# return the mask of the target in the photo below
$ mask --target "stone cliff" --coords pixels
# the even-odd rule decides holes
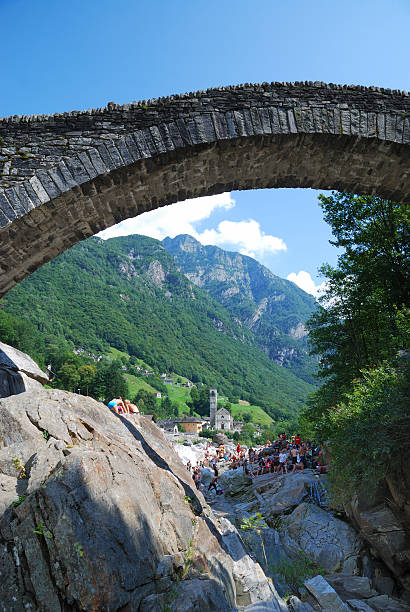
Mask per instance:
[[[0,400],[0,576],[0,609],[5,612],[19,612],[26,610],[50,612],[87,610],[94,611],[152,612],[197,610],[205,612],[247,609],[261,602],[273,612],[287,609],[260,567],[245,552],[235,529],[227,522],[222,524],[216,520],[201,494],[195,490],[189,474],[158,427],[144,417],[123,417],[115,415],[105,406],[92,399],[62,391],[39,389]]]
[[[381,560],[390,569],[392,576],[387,576],[376,569],[377,577],[376,583],[389,591],[393,589],[393,576],[410,594],[410,478],[407,466],[407,458],[403,455],[399,461],[390,466],[390,471],[386,479],[372,496],[366,491],[360,491],[346,508],[347,514],[358,530],[370,545],[374,558],[373,565],[377,566],[377,560]]]

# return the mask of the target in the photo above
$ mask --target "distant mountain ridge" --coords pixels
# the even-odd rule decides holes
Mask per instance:
[[[253,332],[207,292],[190,281],[180,270],[173,256],[168,253],[161,242],[144,236],[135,235],[104,240],[94,237],[82,242],[42,267],[4,296],[8,312],[24,319],[29,319],[43,334],[54,340],[60,337],[72,343],[73,349],[84,349],[97,354],[107,352],[113,347],[140,358],[162,372],[174,371],[194,381],[215,385],[227,396],[240,397],[267,408],[271,416],[294,412],[303,406],[307,395],[314,387],[296,375],[272,362],[256,343]]]
[[[229,252],[215,246],[204,246],[190,235],[179,235],[172,239],[167,237],[162,242],[166,250],[173,255],[180,269],[190,281],[207,292],[231,313],[237,322],[251,331],[257,343],[272,361],[290,370],[308,382],[315,383],[313,375],[316,369],[316,360],[308,354],[307,333],[304,324],[316,307],[315,299],[291,282],[275,275],[264,266],[252,258],[235,252]]]

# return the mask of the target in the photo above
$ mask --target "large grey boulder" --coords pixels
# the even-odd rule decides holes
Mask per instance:
[[[204,487],[208,487],[211,481],[214,477],[215,476],[213,471],[209,468],[201,468],[201,482]]]
[[[334,612],[349,612],[349,608],[342,600],[335,591],[322,576],[319,575],[304,582],[305,586],[317,601],[320,605],[322,610],[328,610]]]
[[[275,611],[286,609],[269,584],[260,567],[247,557],[233,528],[220,528],[205,504],[202,494],[196,491],[188,472],[158,427],[143,417],[114,415],[107,407],[92,399],[62,391],[41,389],[0,400],[0,482],[6,485],[0,489],[0,503],[5,511],[0,521],[0,602],[7,602],[7,612],[39,609],[45,612],[59,612],[63,610],[164,610],[228,611],[234,609],[238,598],[246,604],[262,603],[265,595]]]
[[[313,504],[301,503],[290,515],[281,517],[278,529],[281,535],[281,541],[287,554],[298,558],[301,548],[307,556],[328,572],[342,571],[347,574],[353,574],[358,573],[359,556],[362,545],[361,539],[350,525],[334,517],[328,512]]]
[[[229,440],[225,434],[221,433],[216,433],[213,438],[213,443],[219,446],[221,444],[225,446],[229,443]]]
[[[241,538],[246,548],[258,562],[273,581],[279,593],[282,597],[291,592],[294,586],[286,583],[282,568],[293,564],[293,560],[287,555],[281,542],[278,531],[269,527],[264,519],[259,519],[258,524],[261,526],[258,532],[254,529],[246,529],[241,528],[252,515],[240,508],[235,510],[235,522],[238,527]]]
[[[250,499],[254,499],[254,495],[251,486],[252,482],[250,476],[245,474],[242,467],[238,467],[237,469],[229,469],[222,473],[219,479],[220,486],[224,489],[225,493],[228,497],[232,497],[236,500],[241,499],[249,500]]]
[[[349,599],[366,599],[380,594],[373,588],[369,578],[362,576],[355,576],[343,574],[332,574],[323,576],[329,584],[335,589],[341,598],[345,601]]]
[[[241,606],[249,606],[246,610],[266,610],[266,612],[287,612],[287,607],[285,603],[278,595],[274,586],[266,577],[260,565],[251,559],[244,549],[242,542],[236,530],[233,526],[230,521],[225,518],[220,518],[220,524],[223,546],[233,560],[233,575],[237,583],[243,586],[240,592],[237,588],[237,603]],[[259,607],[263,605],[266,607]]]
[[[21,393],[25,391],[38,389],[48,382],[48,377],[28,355],[6,344],[0,342],[0,397],[7,397]]]
[[[378,612],[409,612],[410,608],[409,603],[397,600],[386,595],[379,595],[379,596],[370,598],[366,600],[366,603],[374,610]]]
[[[256,478],[254,484],[255,495],[258,497],[260,510],[268,522],[274,523],[277,516],[288,512],[299,505],[308,496],[310,487],[316,480],[313,473],[308,469],[303,473],[299,473],[292,475],[281,475],[269,474],[262,476]]]
[[[236,502],[240,501],[249,504],[244,509],[249,512],[260,511],[270,524],[275,523],[277,517],[292,510],[308,496],[310,488],[316,481],[314,475],[310,470],[294,475],[281,475],[270,473],[257,476],[253,479],[243,474],[243,469],[239,468],[235,470],[228,470],[221,478],[226,494],[234,498]]]

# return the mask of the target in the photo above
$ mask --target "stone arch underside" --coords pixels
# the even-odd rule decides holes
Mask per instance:
[[[104,109],[50,116],[6,118],[0,121],[0,160],[2,175],[0,186],[0,296],[41,265],[78,242],[122,220],[180,200],[235,190],[281,187],[307,187],[377,195],[394,200],[410,202],[410,101],[408,93],[371,88],[302,83],[298,84],[268,84],[225,88],[122,106],[111,103]]]

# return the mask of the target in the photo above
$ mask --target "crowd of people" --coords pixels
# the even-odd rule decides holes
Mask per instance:
[[[213,470],[214,476],[208,486],[208,490],[214,489],[217,494],[221,492],[217,485],[219,474],[218,466],[224,465],[230,469],[237,469],[242,468],[244,473],[253,479],[265,473],[282,474],[288,474],[303,473],[305,468],[314,469],[320,472],[327,471],[324,465],[322,448],[314,441],[308,440],[302,441],[300,434],[288,437],[283,431],[273,443],[268,440],[265,445],[257,448],[252,447],[248,449],[238,444],[234,452],[227,452],[223,444],[215,448],[209,442],[203,458],[201,458],[194,467],[189,460],[186,467],[191,473],[197,489],[201,488],[201,468],[209,468]]]

